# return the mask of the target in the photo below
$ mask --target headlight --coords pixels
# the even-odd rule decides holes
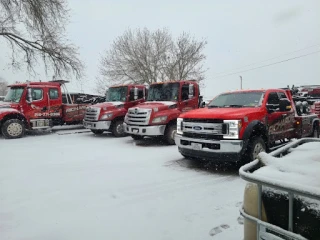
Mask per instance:
[[[105,120],[110,119],[113,115],[113,113],[106,113],[108,114],[104,114],[101,118],[100,120]]]
[[[227,133],[222,137],[229,139],[239,139],[239,133],[242,126],[242,121],[240,120],[224,120],[224,123],[227,124]]]
[[[167,120],[167,116],[159,116],[161,117],[157,117],[152,120],[152,123],[159,123],[163,122]]]
[[[183,119],[181,118],[177,118],[177,134],[183,134]]]

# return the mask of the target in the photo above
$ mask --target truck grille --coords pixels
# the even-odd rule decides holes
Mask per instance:
[[[100,112],[100,108],[92,107],[88,107],[86,110],[85,116],[84,119],[86,121],[98,121],[99,116]]]
[[[127,123],[133,125],[148,125],[149,123],[150,118],[152,109],[131,108],[128,110],[127,117]]]
[[[205,138],[212,139],[220,138],[223,135],[227,134],[228,129],[228,125],[224,123],[219,123],[220,120],[200,120],[199,122],[191,121],[186,121],[188,122],[183,121],[182,126],[182,130],[184,134],[185,135],[191,137]]]

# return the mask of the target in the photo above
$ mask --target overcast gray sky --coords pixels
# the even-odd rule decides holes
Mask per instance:
[[[98,74],[98,67],[100,55],[107,49],[115,38],[120,35],[128,28],[146,27],[152,29],[167,27],[175,37],[185,30],[199,39],[205,38],[208,42],[205,52],[207,59],[204,65],[209,69],[206,75],[205,88],[201,91],[204,96],[210,98],[221,92],[240,88],[239,74],[243,77],[243,88],[261,88],[284,87],[290,84],[320,84],[320,52],[314,54],[266,67],[222,77],[216,77],[226,74],[258,67],[318,51],[320,50],[320,0],[271,0],[267,1],[245,0],[231,0],[227,1],[217,0],[181,0],[141,1],[123,0],[69,0],[69,6],[71,10],[71,22],[67,29],[68,38],[80,48],[81,57],[87,66],[83,89],[88,92],[93,92],[95,79]],[[34,80],[25,72],[15,72],[7,66],[10,54],[4,41],[0,38],[0,75],[9,82],[29,80]],[[72,81],[68,86],[69,90],[76,91],[80,90],[80,84],[77,84],[75,79],[68,79]],[[40,66],[38,79],[44,80],[52,78],[52,74],[46,76]],[[271,58],[275,58],[268,61],[263,61]]]

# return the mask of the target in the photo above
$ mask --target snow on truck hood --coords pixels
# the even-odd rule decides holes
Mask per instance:
[[[163,110],[167,110],[169,106],[171,106],[177,104],[176,102],[170,101],[149,101],[139,104],[138,106],[132,107],[132,109],[139,108],[148,109],[152,109],[157,108],[159,112],[160,111]]]
[[[182,118],[196,118],[201,119],[199,118],[216,119],[239,119],[252,113],[256,113],[260,111],[260,108],[254,107],[250,108],[202,108],[194,110],[184,113],[179,116]]]
[[[93,107],[106,108],[110,107],[114,107],[122,105],[124,105],[124,102],[104,102],[102,103],[98,103],[94,105],[90,106]]]

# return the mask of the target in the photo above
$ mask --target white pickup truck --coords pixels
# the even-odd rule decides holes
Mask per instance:
[[[244,193],[243,205],[240,209],[240,213],[244,218],[244,240],[251,240],[255,239],[264,240],[299,240],[305,239],[314,240],[320,240],[320,139],[312,138],[303,138],[292,142],[285,146],[269,154],[264,153],[260,153],[256,160],[241,167],[239,171],[240,177],[249,182],[245,188]]]

